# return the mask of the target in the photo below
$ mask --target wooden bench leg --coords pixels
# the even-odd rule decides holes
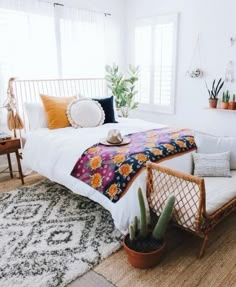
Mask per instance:
[[[202,243],[198,258],[202,258],[205,252],[206,245],[208,240],[208,235],[206,234],[203,239],[203,243]]]
[[[8,153],[7,152],[8,165],[10,173],[11,178],[13,178],[13,172],[12,167],[10,154]]]
[[[17,161],[19,174],[21,179],[22,184],[24,184],[24,180],[20,161],[20,156],[18,151],[15,152]]]

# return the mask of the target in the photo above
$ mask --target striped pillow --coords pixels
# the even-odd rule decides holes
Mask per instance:
[[[193,154],[194,166],[194,175],[202,177],[231,177],[230,170],[230,152],[223,152],[225,153],[207,154],[195,153]]]

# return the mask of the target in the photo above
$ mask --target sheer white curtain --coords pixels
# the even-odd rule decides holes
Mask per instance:
[[[0,76],[4,78],[12,76],[36,78],[34,77],[52,77],[57,75],[57,69],[56,46],[54,27],[54,13],[52,5],[45,3],[32,0],[28,1],[11,0],[9,1],[0,1],[0,36],[1,40],[0,51]],[[9,2],[9,6],[3,3]]]
[[[30,78],[49,77],[54,77],[58,75],[56,52],[56,45],[54,29],[54,13],[53,6],[46,3],[33,0],[0,0],[0,37],[1,41],[0,46],[0,106],[2,106],[6,96],[7,82],[10,77]],[[6,115],[2,115],[3,121]],[[3,108],[0,112],[3,113]]]
[[[62,77],[104,77],[104,68],[106,61],[105,28],[105,17],[103,13],[97,13],[80,10],[72,8],[68,8],[59,6],[56,6],[56,17],[58,20],[59,39],[58,44],[60,48],[61,58],[61,67]]]
[[[22,78],[51,78],[64,77],[62,78],[83,77],[96,78],[104,76],[104,67],[107,62],[107,57],[109,48],[112,44],[106,34],[106,18],[103,13],[98,13],[60,6],[37,0],[0,0],[0,105],[1,107],[6,96],[7,81],[11,76]]]

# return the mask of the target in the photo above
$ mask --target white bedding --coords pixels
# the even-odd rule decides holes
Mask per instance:
[[[151,129],[165,127],[159,124],[136,119],[120,119],[119,124],[107,124],[94,128],[75,129],[71,127],[62,129],[50,130],[45,128],[32,131],[27,134],[25,147],[23,153],[23,165],[24,169],[29,169],[37,172],[53,181],[63,185],[75,193],[85,196],[100,204],[105,208],[111,212],[116,227],[124,233],[127,231],[128,225],[133,219],[135,215],[139,215],[139,209],[137,197],[137,190],[140,186],[145,194],[145,179],[146,173],[142,172],[133,182],[129,189],[126,193],[117,203],[113,203],[106,197],[86,184],[75,178],[70,175],[72,169],[77,160],[87,148],[98,142],[102,137],[106,137],[108,131],[112,128],[118,128],[123,135]],[[191,173],[191,167],[190,160],[186,160],[186,157],[191,157],[190,153],[162,162],[162,165],[177,169],[184,172]]]

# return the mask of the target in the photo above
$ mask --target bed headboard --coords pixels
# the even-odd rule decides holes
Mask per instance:
[[[52,79],[30,80],[23,80],[19,79],[11,78],[9,82],[10,92],[14,95],[16,103],[17,110],[21,117],[24,123],[24,127],[25,131],[29,129],[29,125],[24,106],[25,103],[35,103],[40,102],[40,94],[44,94],[52,96],[62,97],[71,96],[93,98],[100,98],[108,96],[108,91],[105,79],[103,78],[92,78],[70,79]]]

